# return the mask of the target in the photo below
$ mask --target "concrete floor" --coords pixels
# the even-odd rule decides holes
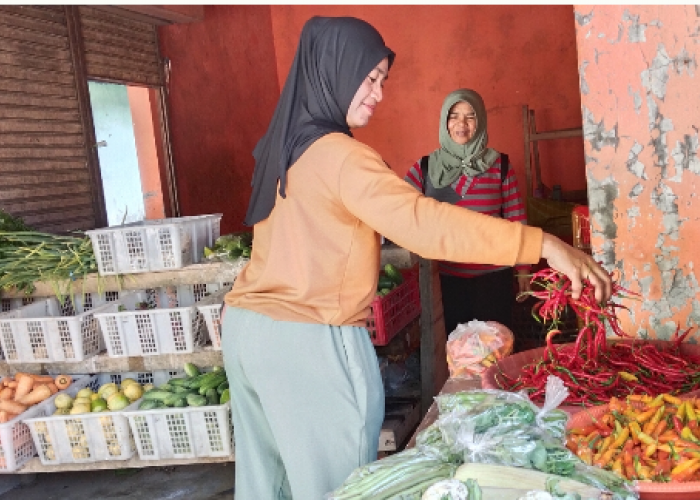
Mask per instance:
[[[0,500],[91,500],[114,499],[145,500],[233,500],[234,464],[206,464],[169,467],[148,467],[141,469],[87,471],[83,472],[41,473],[31,477],[13,476],[19,478],[22,483],[0,495]]]

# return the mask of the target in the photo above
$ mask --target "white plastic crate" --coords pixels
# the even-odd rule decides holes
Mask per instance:
[[[155,460],[206,457],[218,457],[231,456],[233,452],[233,438],[230,407],[230,402],[220,405],[197,407],[170,408],[143,410],[129,408],[125,411],[135,442],[139,458],[143,460]]]
[[[22,298],[4,298],[0,299],[0,304],[1,308],[0,312],[7,312],[11,310],[17,309],[25,305],[27,305],[37,300],[33,297],[24,297]]]
[[[221,312],[221,307],[225,296],[230,290],[230,286],[201,299],[197,304],[197,308],[201,314],[205,323],[212,346],[216,350],[221,350]]]
[[[76,297],[72,300],[68,299],[62,304],[54,297],[38,300],[19,308],[0,314],[0,343],[6,362],[12,363],[78,362],[99,352],[104,348],[98,322],[94,315],[111,302],[119,298],[119,292],[108,292],[101,294],[94,293]]]
[[[201,316],[194,304],[204,296],[219,290],[220,285],[216,284],[184,285],[176,287],[166,287],[150,290],[127,293],[119,300],[109,305],[94,315],[100,324],[109,357],[139,356],[193,352],[195,347],[206,343],[207,337]],[[148,309],[137,309],[138,304],[148,304]]]
[[[110,411],[70,415],[53,415],[56,409],[54,402],[49,405],[47,413],[40,417],[23,420],[29,427],[33,441],[42,464],[47,465],[70,463],[88,463],[109,460],[127,460],[134,455],[134,444],[125,412],[129,408],[136,409],[140,403],[138,399],[124,410],[115,412]],[[102,384],[113,382],[118,383],[125,378],[132,378],[142,383],[153,383],[157,385],[164,383],[173,376],[178,376],[181,372],[162,370],[150,372],[103,373],[85,377],[73,383],[68,393],[75,396],[80,388],[89,387],[95,392]]]
[[[134,223],[86,231],[91,239],[98,266],[99,275],[107,275],[149,272],[181,268],[190,264],[199,262],[203,257],[203,250],[205,246],[211,247],[220,234],[220,222],[222,214],[207,215],[142,221]]]
[[[37,449],[33,440],[29,426],[23,421],[26,419],[43,417],[52,413],[55,409],[53,402],[57,394],[64,393],[75,395],[89,380],[88,375],[77,378],[67,389],[52,396],[45,401],[33,406],[14,419],[0,425],[0,473],[10,473],[16,471],[36,455]]]

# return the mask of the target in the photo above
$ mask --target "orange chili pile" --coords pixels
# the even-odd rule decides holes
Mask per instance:
[[[661,394],[656,397],[632,395],[625,400],[612,398],[606,413],[587,427],[570,429],[568,433],[567,447],[586,463],[610,470],[629,480],[648,480],[658,482],[680,482],[700,480],[700,429],[697,424],[700,417],[700,401],[693,399],[683,400],[668,394]]]
[[[619,326],[616,310],[625,307],[612,300],[636,295],[613,281],[613,296],[605,305],[598,305],[595,299],[593,286],[586,279],[580,299],[571,298],[570,281],[565,275],[551,269],[545,269],[534,275],[532,281],[535,290],[528,293],[540,299],[533,309],[533,314],[557,326],[566,307],[572,308],[580,321],[581,328],[574,343],[556,346],[552,340],[560,331],[556,329],[548,332],[542,359],[523,366],[518,377],[514,378],[500,372],[495,375],[496,382],[504,390],[526,390],[534,402],[544,401],[546,382],[549,374],[561,378],[570,391],[565,404],[591,404],[607,402],[613,397],[624,397],[630,394],[647,394],[655,396],[662,393],[677,394],[700,388],[700,358],[681,354],[680,347],[693,328],[681,333],[678,328],[666,349],[642,340],[607,343],[605,323],[619,336],[630,337]]]

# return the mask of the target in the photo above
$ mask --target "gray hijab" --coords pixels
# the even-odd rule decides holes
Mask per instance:
[[[380,34],[367,22],[353,17],[337,17],[333,18],[316,16],[307,21],[303,28],[295,56],[268,130],[255,147],[253,154],[256,162],[252,182],[252,193],[245,220],[246,225],[251,226],[267,218],[275,205],[278,178],[280,195],[285,198],[286,172],[306,150],[318,139],[327,134],[339,132],[352,136],[346,121],[346,117],[351,101],[362,82],[381,60],[388,56],[390,68],[396,54],[385,45]]]
[[[428,161],[428,175],[433,186],[439,189],[450,185],[462,175],[473,177],[482,173],[488,169],[500,155],[493,149],[486,147],[488,141],[487,126],[487,116],[483,100],[477,92],[469,89],[459,89],[448,94],[443,103],[440,116],[439,141],[441,147],[430,154]],[[466,102],[471,105],[477,115],[477,128],[473,137],[464,145],[457,144],[450,136],[447,126],[448,116],[453,106],[460,102]]]

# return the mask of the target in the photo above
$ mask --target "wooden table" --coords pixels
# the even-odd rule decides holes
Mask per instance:
[[[481,389],[481,377],[475,377],[473,378],[449,378],[445,383],[439,393],[440,395],[445,394],[450,394],[462,391]],[[411,448],[415,446],[416,436],[422,431],[434,423],[438,416],[438,409],[435,400],[430,407],[405,448]]]

